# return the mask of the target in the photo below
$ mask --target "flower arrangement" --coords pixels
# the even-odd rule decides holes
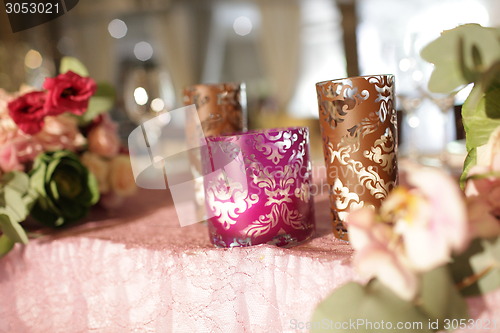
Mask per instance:
[[[441,170],[410,164],[402,164],[401,184],[391,192],[379,210],[363,208],[350,214],[347,220],[351,244],[355,251],[353,263],[359,274],[367,280],[365,284],[351,282],[336,290],[317,307],[313,317],[315,323],[327,318],[335,322],[348,322],[355,317],[378,323],[388,323],[380,331],[395,329],[398,322],[419,323],[418,332],[434,332],[445,329],[474,328],[475,321],[470,321],[464,297],[483,294],[500,287],[500,29],[487,28],[474,24],[468,24],[446,31],[422,50],[422,57],[435,65],[429,84],[429,90],[440,93],[452,93],[470,83],[475,84],[462,109],[468,153],[460,184]],[[359,332],[376,332],[373,327],[357,327]]]
[[[122,198],[135,192],[135,185],[128,156],[121,146],[117,131],[117,126],[106,112],[113,106],[114,92],[110,86],[104,83],[97,84],[88,74],[86,68],[75,58],[66,57],[62,59],[59,76],[44,80],[42,91],[24,85],[18,92],[10,94],[0,88],[0,256],[6,254],[16,242],[27,244],[28,237],[21,223],[29,217],[51,227],[59,227],[82,219],[92,206],[100,202],[106,206],[118,205]]]

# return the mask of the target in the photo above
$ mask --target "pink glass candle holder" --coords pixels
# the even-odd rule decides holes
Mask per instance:
[[[305,241],[311,237],[315,228],[313,201],[310,193],[311,177],[311,165],[309,157],[309,131],[304,126],[295,128],[258,130],[236,135],[207,137],[207,148],[203,155],[204,167],[205,200],[209,227],[210,240],[217,247],[240,247],[267,243],[279,246],[292,246]]]

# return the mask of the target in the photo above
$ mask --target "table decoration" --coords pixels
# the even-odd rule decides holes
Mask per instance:
[[[90,77],[84,65],[74,58],[62,58],[59,76],[44,80],[42,91],[25,85],[17,92],[12,94],[0,89],[0,184],[0,256],[6,254],[16,242],[27,244],[28,237],[21,223],[29,218],[51,227],[61,227],[82,219],[97,202],[109,207],[118,205],[124,196],[132,194],[135,189],[128,156],[121,147],[116,125],[106,113],[113,104],[113,89],[105,83],[98,84]]]
[[[394,75],[372,75],[374,76],[355,77],[316,83],[318,98],[320,120],[327,178],[330,188],[331,211],[335,237],[348,241],[347,229],[345,222],[348,214],[351,210],[365,206],[379,207],[397,181],[397,165],[396,161],[397,143],[397,121],[394,103]]]
[[[192,113],[187,113],[186,118],[186,138],[190,146],[194,147],[199,145],[198,141],[204,137],[243,132],[247,130],[247,112],[246,85],[243,83],[218,83],[214,84],[198,84],[186,87],[183,92],[185,106],[194,104],[197,110],[196,114]],[[207,217],[204,213],[204,196],[203,183],[201,175],[201,156],[199,150],[190,150],[191,171],[195,182],[195,192],[198,220],[205,220]]]
[[[421,51],[422,57],[435,65],[429,84],[429,90],[438,93],[452,94],[470,82],[475,84],[462,109],[464,123],[467,134],[466,142],[469,155],[464,165],[460,188],[458,182],[442,170],[411,164],[401,164],[402,175],[400,185],[390,193],[379,209],[363,208],[351,213],[347,219],[350,241],[355,251],[354,268],[368,280],[365,284],[351,282],[337,289],[318,306],[312,320],[314,324],[326,319],[335,322],[363,319],[365,324],[353,327],[359,332],[403,331],[436,332],[440,330],[498,330],[500,324],[496,319],[477,321],[470,318],[465,297],[483,295],[500,287],[500,82],[500,28],[485,28],[475,24],[467,24],[445,32]],[[321,325],[315,325],[314,332],[324,329]],[[331,331],[344,331],[334,327]]]
[[[246,85],[243,83],[217,83],[215,84],[198,84],[187,87],[183,90],[184,100],[184,105],[195,104],[201,124],[202,130],[206,136],[212,136],[230,133],[241,132],[247,130],[247,116]]]
[[[315,227],[313,203],[309,189],[311,182],[311,165],[309,157],[309,130],[304,127],[256,130],[241,134],[211,137],[207,137],[207,149],[202,157],[204,164],[204,180],[207,215],[211,216],[208,221],[211,242],[218,247],[248,246],[266,243],[281,246],[290,246],[298,244],[310,238]],[[239,159],[239,165],[230,169],[224,169],[228,161]]]

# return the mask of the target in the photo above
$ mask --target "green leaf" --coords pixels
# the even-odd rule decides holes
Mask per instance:
[[[418,329],[414,326],[414,331],[423,332],[434,332],[428,327],[429,319],[425,315],[410,302],[407,302],[401,299],[390,290],[376,280],[372,280],[366,287],[354,282],[351,282],[339,288],[318,305],[311,320],[312,326],[312,332],[380,332],[397,331],[396,326],[398,322],[417,323],[414,325],[421,325]],[[370,323],[380,323],[383,321],[388,325],[392,325],[392,329],[376,329],[365,324]],[[336,323],[353,323],[353,326],[341,327],[333,325]],[[328,326],[329,323],[333,324]]]
[[[14,246],[15,242],[13,241],[4,234],[0,236],[0,258],[2,257],[10,251]]]
[[[485,100],[485,113],[487,117],[491,118],[496,119],[500,118],[500,87],[496,87],[492,89],[491,89],[486,93]]]
[[[428,314],[430,318],[437,319],[439,323],[443,323],[443,319],[468,319],[467,304],[456,287],[447,267],[439,267],[424,274],[422,278],[420,303],[420,307],[424,313]]]
[[[28,244],[28,238],[24,230],[18,222],[12,220],[6,215],[0,215],[0,227],[3,233],[14,242],[19,242],[24,244]]]
[[[91,205],[95,205],[99,200],[100,199],[100,195],[99,188],[97,180],[93,174],[89,171],[88,174],[87,179],[88,193],[86,193],[86,197],[84,198],[85,202],[87,202]]]
[[[86,112],[81,116],[78,117],[80,125],[84,125],[87,124],[97,117],[99,114],[104,113],[110,110],[113,106],[115,102],[115,90],[110,84],[103,82],[98,83],[98,88],[96,92],[89,101],[89,105]]]
[[[4,210],[4,214],[8,215],[11,220],[18,222],[23,221],[27,216],[29,212],[28,211],[23,199],[22,195],[16,191],[11,189],[10,187],[3,188],[4,195],[4,199],[6,203],[6,207],[0,207],[0,211]]]
[[[86,67],[77,59],[73,57],[63,57],[60,65],[59,72],[62,74],[66,73],[67,71],[71,71],[83,77],[85,77],[89,76],[89,73]]]
[[[0,180],[1,185],[0,190],[0,213],[8,216],[12,221],[19,222],[25,219],[29,212],[28,211],[27,206],[23,198],[29,187],[29,179],[26,174],[19,172],[10,172],[2,176]]]
[[[14,190],[15,190],[20,193],[26,193],[29,187],[29,179],[28,175],[22,172],[16,171],[12,171],[2,176],[2,180],[0,182],[3,186],[8,186]]]
[[[54,213],[55,209],[49,210],[46,206],[42,205],[43,200],[39,199],[40,200],[36,201],[31,211],[31,216],[38,221],[50,227],[58,227],[64,224],[64,219],[58,214]]]
[[[477,148],[474,148],[469,151],[465,160],[464,163],[463,171],[460,178],[460,185],[463,190],[465,188],[465,184],[468,176],[469,171],[477,162]]]
[[[476,148],[487,143],[491,134],[500,124],[500,119],[493,119],[488,116],[486,110],[486,97],[495,98],[500,92],[496,89],[492,90],[486,94],[481,93],[482,88],[476,85],[466,100],[462,108],[462,114],[463,122],[466,134],[466,147],[469,155],[464,165],[464,171],[461,178],[462,182],[466,176],[469,169],[476,163],[477,157],[477,151],[473,152]],[[496,105],[495,103],[490,105],[490,114],[496,115],[499,110],[495,110]]]
[[[455,257],[453,263],[449,264],[455,282],[461,286],[461,294],[467,296],[474,296],[483,294],[496,289],[500,287],[500,237],[495,239],[477,239],[472,242],[467,251],[459,256]]]
[[[500,119],[492,119],[487,116],[486,111],[486,99],[484,93],[477,103],[473,100],[477,97],[478,90],[481,89],[476,85],[471,92],[471,93],[464,103],[462,110],[462,115],[464,126],[466,133],[466,142],[467,150],[469,151],[474,148],[481,146],[487,143],[490,135],[500,124]]]
[[[39,195],[38,194],[34,188],[30,187],[28,190],[28,191],[23,198],[24,203],[28,210],[30,212]]]
[[[465,24],[444,32],[435,40],[422,49],[421,54],[423,59],[434,64],[434,70],[429,81],[429,89],[434,92],[443,93],[451,93],[466,84],[473,82],[481,75],[486,72],[500,58],[500,44],[498,41],[500,34],[500,30],[495,28],[485,28],[477,24]]]

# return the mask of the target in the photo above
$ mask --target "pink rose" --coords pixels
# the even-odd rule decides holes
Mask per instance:
[[[403,184],[392,191],[382,204],[378,214],[373,209],[367,208],[352,212],[347,219],[350,241],[356,251],[354,262],[359,272],[369,278],[375,277],[405,300],[411,300],[417,295],[419,275],[449,262],[453,253],[458,253],[464,250],[470,241],[468,233],[469,229],[466,216],[465,203],[458,185],[452,178],[437,169],[422,167],[410,164],[402,164],[401,169],[405,170]]]
[[[40,131],[44,123],[44,118],[48,112],[44,109],[44,105],[46,96],[45,92],[39,91],[35,91],[23,95],[8,103],[9,114],[12,119],[23,132],[31,135]]]
[[[15,147],[12,143],[7,143],[0,147],[0,168],[3,172],[18,171],[23,171],[24,169],[23,165],[20,162],[18,158],[18,153]]]
[[[57,116],[47,116],[45,119],[45,123],[41,131],[34,136],[34,140],[38,143],[42,145],[45,151],[52,151],[66,149],[74,152],[83,147],[86,143],[86,139],[81,133],[78,127],[78,122],[76,118],[67,114],[62,114]]]
[[[95,81],[88,77],[83,77],[69,70],[68,72],[61,74],[54,78],[47,78],[42,87],[48,90],[47,98],[45,103],[45,107],[51,115],[56,115],[65,112],[70,112],[81,116],[86,110],[88,106],[89,100],[95,92],[97,88]]]
[[[120,149],[121,143],[119,138],[117,134],[117,126],[111,119],[107,114],[102,116],[102,121],[96,126],[92,128],[89,132],[87,136],[88,140],[89,150],[90,151],[104,157],[110,158],[116,156]]]
[[[389,224],[377,222],[376,217],[376,213],[373,209],[366,207],[351,213],[348,217],[349,238],[352,245],[356,252],[354,259],[354,266],[359,273],[366,278],[377,278],[385,285],[391,289],[401,297],[406,300],[411,300],[416,296],[418,289],[418,280],[417,275],[408,263],[408,260],[405,258],[402,240],[397,236]]]
[[[465,200],[456,180],[437,169],[418,166],[411,164],[402,164],[402,168],[405,172],[406,180],[409,185],[407,190],[400,193],[399,198],[394,195],[385,201],[381,210],[382,214],[393,214],[396,218],[396,231],[403,237],[407,256],[416,270],[421,271],[427,271],[449,262],[452,252],[459,253],[466,249],[470,239]]]
[[[466,184],[465,191],[467,198],[469,222],[470,222],[470,232],[473,237],[488,238],[500,235],[500,178],[492,173],[500,171],[500,169],[490,168],[479,166],[474,166],[469,173],[469,179]]]
[[[12,140],[12,142],[16,149],[17,153],[18,160],[22,163],[26,163],[31,162],[35,159],[38,154],[44,151],[43,146],[32,136],[23,134],[19,135]]]

